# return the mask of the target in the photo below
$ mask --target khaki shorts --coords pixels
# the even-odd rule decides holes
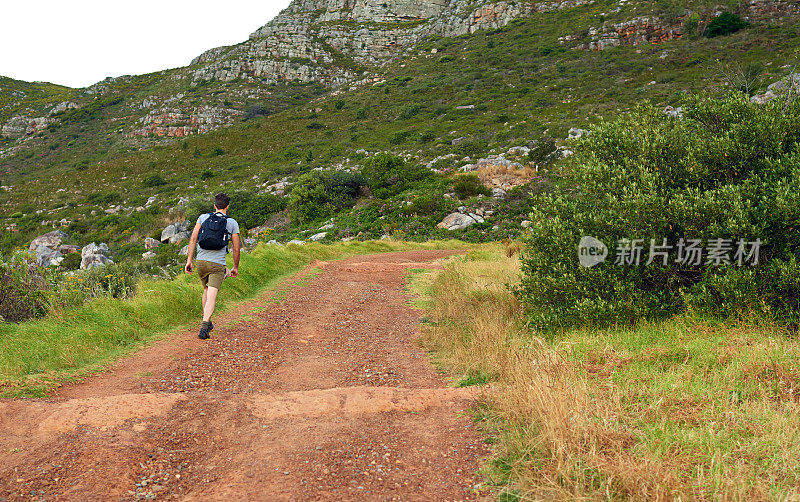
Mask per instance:
[[[219,289],[228,272],[226,266],[217,263],[201,260],[197,260],[195,265],[202,284],[205,287],[213,287]]]

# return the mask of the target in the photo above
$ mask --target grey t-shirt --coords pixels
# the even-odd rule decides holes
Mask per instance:
[[[228,251],[226,247],[220,250],[206,250],[201,248],[198,243],[196,259],[216,263],[223,265],[226,265],[226,255]],[[240,230],[239,226],[235,219],[228,217],[227,220],[227,230],[230,235],[239,234]],[[209,214],[203,214],[198,218],[197,223],[201,225],[209,216]]]

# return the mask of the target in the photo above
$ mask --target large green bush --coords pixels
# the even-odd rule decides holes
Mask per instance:
[[[708,25],[705,31],[705,36],[710,38],[727,35],[734,33],[749,26],[750,24],[737,15],[726,11],[715,17]]]
[[[466,174],[468,175],[459,176],[455,181],[453,185],[453,190],[458,197],[458,198],[464,200],[479,195],[490,196],[491,192],[488,188],[484,186],[476,174]]]
[[[385,153],[380,153],[371,157],[364,162],[361,171],[366,180],[376,197],[384,199],[403,192],[418,182],[430,177],[432,173],[423,166],[409,164],[401,157]]]
[[[325,171],[314,171],[301,175],[292,190],[289,197],[288,206],[292,219],[299,223],[306,223],[330,217],[336,211],[352,207],[358,195],[360,187],[365,186],[366,182],[362,175],[345,171],[329,170]]]
[[[249,195],[248,197],[240,196],[235,204],[231,204],[230,216],[236,219],[242,229],[250,229],[264,224],[270,216],[285,209],[286,207],[286,202],[284,198],[270,194]]]
[[[641,318],[663,316],[690,308],[715,314],[728,314],[756,310],[793,323],[800,318],[800,265],[796,256],[800,250],[800,146],[800,103],[777,100],[763,106],[752,104],[744,94],[720,99],[688,98],[682,120],[668,117],[656,108],[645,105],[615,121],[600,124],[577,146],[575,155],[548,190],[534,191],[530,218],[533,223],[524,260],[524,278],[519,291],[537,327],[634,321]],[[614,264],[617,244],[622,239],[644,239],[643,261],[647,261],[650,238],[661,244],[664,237],[671,246],[681,239],[700,239],[707,248],[710,239],[762,240],[759,265],[739,267],[736,263],[715,267],[704,262],[698,265],[676,263],[675,249],[664,266],[659,260],[649,265],[623,266]],[[611,256],[603,263],[587,269],[578,265],[578,243],[583,236],[593,236],[607,244]]]

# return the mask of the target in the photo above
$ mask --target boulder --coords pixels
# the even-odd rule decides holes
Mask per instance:
[[[530,148],[526,146],[517,146],[509,149],[506,155],[513,157],[521,157],[526,156],[530,152]]]
[[[479,216],[473,213],[465,214],[458,212],[448,214],[437,226],[440,228],[446,229],[451,231],[464,229],[476,223],[481,223],[485,220]]]
[[[58,251],[64,255],[71,254],[80,253],[81,251],[81,247],[76,245],[62,245],[58,247]]]
[[[792,73],[781,80],[768,85],[765,93],[755,95],[750,98],[752,102],[757,104],[762,105],[774,99],[779,95],[784,94],[800,94],[800,73]]]
[[[333,229],[335,225],[333,223],[329,223],[319,228],[320,231],[325,231]]]
[[[115,263],[108,257],[109,251],[108,246],[104,243],[97,244],[93,242],[83,247],[81,254],[81,269],[85,270],[103,266]]]
[[[48,267],[52,265],[56,265],[63,260],[63,255],[57,250],[55,250],[43,245],[38,245],[34,251],[36,256],[37,265],[43,267]]]
[[[528,220],[524,220],[520,224],[522,228],[528,228],[531,226],[532,222]]]
[[[287,245],[292,244],[301,245],[305,244],[305,241],[295,239],[288,242],[287,241]]]
[[[492,197],[501,199],[506,197],[506,193],[503,189],[499,188],[494,188],[492,191]]]
[[[146,251],[146,252],[142,254],[142,259],[148,260],[149,259],[154,259],[157,255],[155,252],[151,251]]]
[[[328,232],[322,232],[314,235],[309,238],[311,241],[316,242],[320,241],[326,237],[327,233]]]
[[[53,250],[57,250],[62,243],[68,236],[67,234],[60,230],[56,230],[37,237],[30,243],[29,250],[34,251],[40,246],[44,246]]]
[[[165,227],[161,234],[161,242],[164,243],[176,244],[183,240],[190,238],[191,234],[188,230],[188,221],[183,221],[181,222],[176,222]]]
[[[89,255],[82,258],[81,265],[81,270],[88,270],[93,268],[102,267],[108,264],[114,264],[113,260],[106,256],[101,254],[95,255]]]
[[[574,140],[575,139],[579,139],[585,135],[589,132],[583,129],[575,128],[574,127],[569,129],[568,134],[569,134],[568,139]]]
[[[153,238],[147,237],[144,241],[145,249],[149,250],[153,249],[157,247],[161,244],[161,242]]]
[[[188,244],[181,248],[180,252],[179,250],[179,255],[184,256],[188,256],[189,245]]]

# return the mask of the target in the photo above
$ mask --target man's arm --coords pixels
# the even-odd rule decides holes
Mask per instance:
[[[230,274],[231,277],[238,277],[238,272],[240,257],[240,252],[241,246],[240,239],[240,235],[237,233],[232,235],[233,247],[233,252],[232,252],[234,264]]]
[[[185,267],[185,272],[191,274],[193,271],[192,259],[193,259],[197,243],[199,233],[201,225],[198,220],[195,226],[191,235],[188,250],[187,259]]]

